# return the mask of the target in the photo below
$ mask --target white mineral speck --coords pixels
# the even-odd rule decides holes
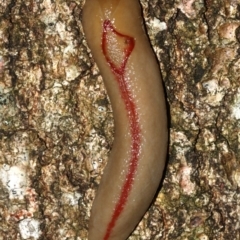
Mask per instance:
[[[2,165],[4,166],[0,168],[0,178],[2,182],[8,190],[9,192],[9,198],[11,199],[15,198],[22,199],[24,198],[25,191],[27,186],[27,179],[26,172],[22,168],[18,166],[14,166],[10,167],[9,165]]]
[[[237,119],[240,119],[240,93],[238,93],[235,98],[234,105],[233,103],[232,110],[232,116]]]
[[[209,240],[208,236],[206,234],[202,234],[197,238],[200,240]]]
[[[39,228],[39,226],[40,224],[38,220],[31,218],[27,219],[25,219],[19,222],[19,227],[21,236],[23,239],[27,239],[31,237],[35,239],[38,239],[40,236],[41,232]]]
[[[67,203],[72,206],[77,205],[79,200],[81,196],[81,194],[79,193],[73,193],[69,192],[67,193],[63,193],[63,194],[62,198],[63,202]]]
[[[217,80],[211,80],[206,82],[205,83],[204,81],[203,86],[209,93],[214,94],[217,92],[219,87],[218,84]]]
[[[193,4],[195,0],[182,0],[181,2],[180,0],[179,8],[182,12],[186,14],[186,16],[191,17],[195,17],[196,13],[195,8],[194,10]]]
[[[179,173],[180,181],[180,185],[182,189],[185,194],[189,195],[193,193],[194,193],[195,189],[195,184],[191,182],[191,175],[192,169],[189,167],[187,166],[185,166],[181,168]]]
[[[151,21],[153,28],[159,29],[157,30],[162,31],[167,29],[167,26],[165,22],[161,22],[159,19],[155,18],[154,18],[152,22]]]
[[[71,66],[66,67],[66,80],[69,81],[74,80],[79,74],[77,67],[73,65],[69,65]]]

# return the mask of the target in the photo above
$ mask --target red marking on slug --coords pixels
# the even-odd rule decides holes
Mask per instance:
[[[126,66],[128,60],[134,48],[135,42],[133,38],[129,36],[120,33],[115,30],[110,20],[105,20],[103,25],[102,42],[102,47],[103,53],[118,83],[120,90],[122,99],[123,99],[126,109],[129,120],[130,131],[131,137],[131,154],[128,169],[126,176],[119,198],[117,202],[110,221],[107,227],[106,234],[105,232],[104,240],[109,239],[111,232],[114,227],[116,222],[124,208],[133,185],[134,178],[137,168],[139,158],[140,148],[140,128],[138,115],[136,107],[127,82],[125,74]],[[119,63],[119,59],[112,59],[110,55],[113,53],[109,51],[116,51],[121,50],[121,60]],[[115,47],[111,45],[109,50],[109,44],[115,43],[121,40],[125,40],[124,41],[120,47],[121,49],[111,49]],[[110,36],[114,36],[116,37],[110,40]]]

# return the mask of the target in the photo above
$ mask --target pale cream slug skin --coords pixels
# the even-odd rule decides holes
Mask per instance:
[[[124,240],[129,236],[139,222],[151,203],[161,180],[166,158],[168,139],[166,105],[159,67],[143,27],[143,21],[139,0],[86,0],[83,12],[82,22],[88,45],[103,77],[106,88],[113,108],[115,132],[113,147],[110,153],[108,162],[103,175],[92,207],[89,228],[89,240]]]

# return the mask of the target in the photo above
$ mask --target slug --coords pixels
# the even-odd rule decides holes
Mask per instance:
[[[140,3],[136,0],[86,0],[83,10],[82,23],[88,45],[103,77],[104,83],[112,105],[114,122],[114,139],[113,146],[110,152],[108,162],[105,168],[91,211],[88,236],[88,240],[124,240],[129,236],[141,219],[151,203],[161,180],[165,163],[168,139],[166,105],[159,66],[156,59],[144,29]]]

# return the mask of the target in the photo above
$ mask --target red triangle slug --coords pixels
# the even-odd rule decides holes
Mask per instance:
[[[111,102],[113,110],[115,132],[113,146],[92,207],[89,225],[89,240],[124,240],[129,236],[141,219],[151,203],[161,180],[165,163],[168,139],[166,105],[159,66],[144,29],[139,0],[87,0],[84,7],[82,21],[85,34],[88,45],[104,79],[105,86]]]

